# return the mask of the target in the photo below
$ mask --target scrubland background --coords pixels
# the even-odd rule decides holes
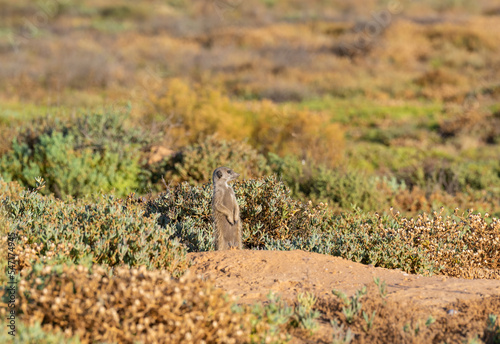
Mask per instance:
[[[0,186],[3,210],[0,225],[4,232],[18,230],[20,263],[28,282],[41,280],[38,274],[58,276],[71,263],[86,267],[145,266],[180,276],[188,265],[184,253],[214,249],[210,219],[211,172],[219,165],[229,165],[243,176],[235,188],[241,204],[245,247],[264,249],[300,249],[341,256],[355,261],[424,274],[436,273],[469,278],[499,278],[500,154],[500,5],[490,0],[403,1],[278,1],[268,0],[158,1],[0,0]],[[43,306],[37,303],[22,310],[27,316],[36,312],[42,324],[95,340],[113,340],[117,337],[96,337],[78,321],[72,325],[39,315]],[[144,339],[135,326],[136,337],[119,337],[122,341]],[[489,341],[494,331],[480,338]],[[54,272],[42,268],[55,265]],[[124,270],[120,278],[131,278]]]
[[[81,196],[97,191],[145,194],[161,190],[161,174],[176,182],[208,183],[211,170],[219,163],[230,164],[246,178],[278,173],[298,198],[327,202],[336,210],[350,210],[353,204],[364,210],[387,210],[391,205],[404,212],[429,211],[440,206],[470,208],[499,215],[500,173],[499,134],[499,9],[492,1],[408,1],[334,2],[256,1],[142,1],[69,1],[2,1],[0,73],[2,138],[0,145],[3,178],[33,187],[38,172],[49,182],[48,188],[60,198],[66,195]],[[110,142],[51,142],[55,151],[64,152],[68,167],[54,171],[43,160],[36,139],[56,125],[44,121],[60,120],[58,132],[68,125],[81,136],[89,135],[72,122],[96,113],[121,118],[113,120],[128,132],[131,127],[140,131],[134,138],[110,133],[94,132],[97,141],[109,136]],[[106,150],[135,161],[109,169],[103,161],[97,161],[73,176],[68,175],[84,151],[98,149]],[[40,171],[19,161],[23,148]],[[108,182],[84,179],[89,170],[105,176]],[[225,140],[230,147],[234,139],[238,143],[233,152],[215,147]],[[195,153],[202,163],[187,158]],[[91,130],[100,130],[90,122]],[[124,140],[112,149],[117,140]]]

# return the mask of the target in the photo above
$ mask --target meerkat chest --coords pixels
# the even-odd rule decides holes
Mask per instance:
[[[229,208],[234,208],[236,205],[237,207],[236,198],[234,192],[232,189],[233,188],[227,188],[224,193],[223,202],[224,205]]]

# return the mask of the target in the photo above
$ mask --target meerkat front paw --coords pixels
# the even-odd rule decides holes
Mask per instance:
[[[235,221],[233,217],[227,217],[228,222],[232,225],[236,224],[235,223]]]

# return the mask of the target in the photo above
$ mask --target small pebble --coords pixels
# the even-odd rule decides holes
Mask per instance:
[[[447,311],[448,316],[449,315],[453,315],[451,316],[458,314],[458,311],[453,309],[451,309]]]

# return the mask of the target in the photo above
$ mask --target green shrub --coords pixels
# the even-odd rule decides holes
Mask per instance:
[[[184,249],[176,240],[170,238],[174,235],[167,229],[160,228],[157,223],[157,216],[146,216],[142,204],[136,204],[131,200],[122,201],[111,196],[102,196],[92,203],[81,201],[60,201],[51,196],[43,196],[36,192],[23,192],[19,200],[4,200],[3,204],[10,219],[10,232],[15,231],[19,237],[19,242],[16,248],[21,268],[32,265],[33,260],[47,263],[51,261],[62,262],[68,261],[79,263],[86,261],[91,257],[94,263],[112,266],[123,264],[130,266],[144,265],[150,268],[162,268],[176,274],[182,273],[187,266]]]
[[[253,177],[260,177],[269,173],[270,169],[264,156],[260,154],[254,149],[246,143],[235,141],[224,141],[212,136],[197,144],[189,146],[184,149],[167,162],[166,166],[163,168],[166,172],[165,178],[168,184],[169,182],[177,183],[186,181],[193,184],[211,182],[212,173],[217,167],[224,166],[228,166],[241,175],[239,179],[247,179]]]
[[[319,328],[319,324],[316,320],[321,314],[316,310],[314,310],[314,306],[317,300],[317,298],[312,294],[308,292],[297,294],[297,301],[294,310],[293,319],[291,323],[292,327],[298,327],[303,328],[309,330],[311,334]]]
[[[354,171],[343,171],[339,169],[330,169],[320,165],[316,166],[309,163],[299,161],[296,157],[290,156],[282,158],[274,154],[269,154],[269,162],[274,172],[280,176],[290,188],[294,196],[303,199],[308,199],[318,202],[326,202],[335,208],[350,209],[353,205],[367,211],[379,209],[383,205],[387,204],[387,197],[382,194],[378,187],[379,180],[374,177],[370,177],[360,172]]]
[[[497,238],[500,234],[500,220],[495,218],[488,222],[489,215],[474,214],[471,210],[467,215],[460,215],[444,217],[437,213],[429,216],[425,213],[414,218],[372,214],[363,214],[359,212],[347,213],[322,221],[328,221],[329,231],[323,232],[312,229],[308,236],[296,237],[291,240],[271,240],[266,243],[266,249],[292,250],[298,249],[337,256],[361,263],[393,269],[397,268],[412,273],[426,274],[442,273],[450,276],[470,278],[491,278],[500,279],[500,272],[498,262],[500,258],[500,242]]]
[[[256,303],[249,307],[243,307],[242,310],[248,310],[250,307],[252,318],[251,317],[252,329],[252,342],[257,342],[258,339],[265,338],[273,338],[275,343],[286,343],[289,339],[285,330],[286,325],[291,322],[291,318],[294,313],[294,308],[287,305],[287,303],[279,296],[270,291],[267,296],[268,300],[267,304]]]
[[[494,161],[469,162],[456,166],[457,179],[461,190],[467,190],[467,187],[477,190],[486,190],[497,193],[500,197],[500,160]]]
[[[19,136],[12,142],[12,150],[2,156],[0,160],[0,172],[7,181],[14,180],[26,187],[34,187],[33,182],[35,177],[42,176],[47,182],[48,190],[58,197],[73,196],[77,197],[86,196],[94,193],[114,191],[117,195],[122,196],[145,185],[147,178],[147,172],[141,169],[141,151],[149,142],[140,131],[129,129],[123,123],[126,117],[115,114],[94,114],[89,116],[78,117],[67,121],[55,120],[47,118],[36,122],[33,126],[23,130]]]
[[[208,184],[201,186],[191,186],[186,183],[182,183],[174,187],[169,186],[165,192],[155,199],[148,202],[147,207],[147,216],[151,215],[158,216],[158,223],[163,227],[175,233],[175,234],[187,248],[191,252],[214,250],[211,210],[212,187]]]
[[[455,194],[460,191],[460,185],[457,178],[456,168],[455,170],[448,161],[444,161],[440,159],[428,158],[420,163],[401,170],[397,173],[398,177],[405,181],[405,183],[411,188],[417,187],[429,193],[435,191],[444,191],[450,194]]]
[[[360,170],[372,173],[376,171],[380,171],[385,173],[392,172],[396,172],[401,169],[418,164],[427,156],[434,153],[412,147],[402,146],[388,146],[378,143],[364,142],[360,142],[348,149],[346,153],[348,162],[348,169]]]
[[[252,248],[264,248],[271,240],[283,240],[307,237],[314,231],[325,231],[329,224],[327,220],[329,212],[324,203],[314,207],[311,203],[306,204],[293,199],[289,188],[282,182],[277,180],[276,175],[263,179],[246,181],[235,185],[236,196],[240,203],[240,212],[242,219],[243,236],[244,242]]]

